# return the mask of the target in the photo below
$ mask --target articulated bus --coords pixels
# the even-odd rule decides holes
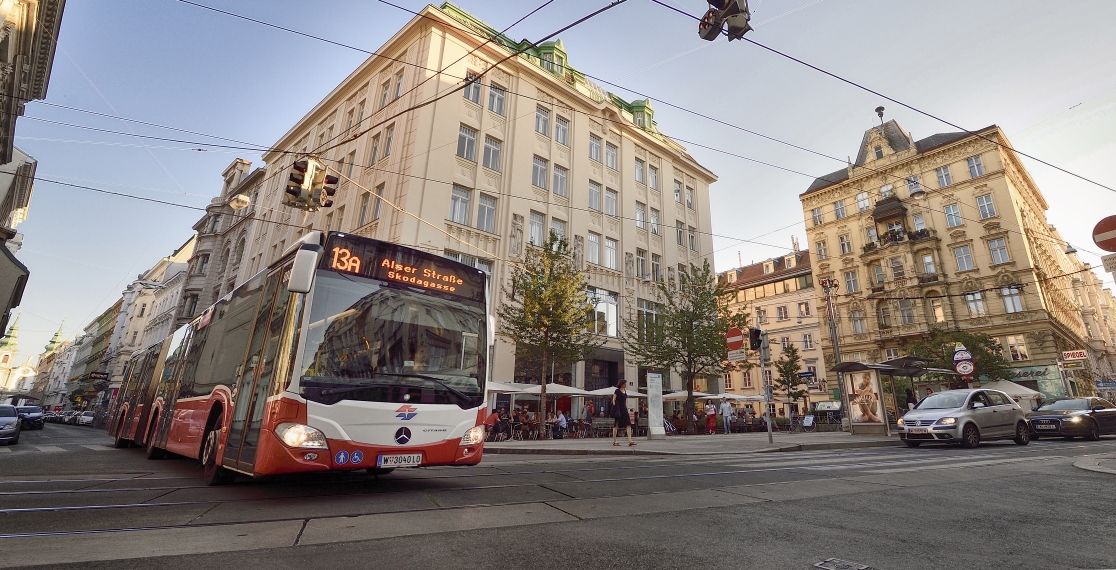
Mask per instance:
[[[479,464],[483,453],[486,379],[494,332],[485,272],[440,256],[385,242],[334,232],[326,234],[309,232],[279,261],[245,282],[167,338],[133,355],[126,367],[121,388],[110,410],[109,431],[118,446],[145,445],[149,459],[170,453],[200,459],[208,485],[227,483],[238,473],[255,476],[300,472],[365,469],[383,474],[397,467]]]

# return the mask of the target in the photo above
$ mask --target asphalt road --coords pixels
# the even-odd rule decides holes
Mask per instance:
[[[767,454],[598,457],[489,455],[479,467],[402,470],[377,478],[362,474],[286,477],[205,488],[196,462],[182,458],[148,462],[140,449],[116,450],[102,431],[49,423],[43,431],[25,431],[18,446],[0,447],[0,567],[48,564],[54,569],[201,568],[511,568],[578,570],[604,568],[807,568],[832,557],[880,569],[919,568],[1115,568],[1116,475],[1074,468],[1085,457],[1116,453],[1116,437],[1097,442],[1042,440],[1021,448],[1009,442],[986,444],[975,450],[926,446]]]

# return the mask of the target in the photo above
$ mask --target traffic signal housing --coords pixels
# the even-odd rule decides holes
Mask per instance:
[[[324,174],[320,186],[315,188],[314,195],[314,199],[318,206],[323,208],[327,208],[333,205],[332,197],[337,193],[337,186],[340,180],[338,176],[330,174]]]
[[[761,334],[761,330],[757,328],[749,328],[749,348],[752,350],[759,350],[762,345]]]
[[[295,161],[289,168],[287,180],[282,202],[284,206],[310,211],[317,210],[319,206],[314,198],[314,190],[316,186],[320,185],[325,174],[324,169],[320,162],[312,158],[306,158]]]
[[[750,12],[748,7],[747,0],[708,0],[710,7],[699,23],[699,36],[708,41],[715,40],[727,26],[726,34],[729,41],[741,39],[747,32],[752,30],[750,23]]]

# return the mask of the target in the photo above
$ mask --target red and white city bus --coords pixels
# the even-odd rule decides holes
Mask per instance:
[[[489,312],[485,272],[446,258],[403,246],[340,233],[310,232],[278,262],[245,282],[167,338],[135,354],[128,363],[121,388],[110,410],[109,432],[120,446],[145,445],[151,459],[169,452],[201,460],[208,485],[228,482],[236,473],[257,476],[297,472],[367,469],[380,474],[397,467],[478,464],[483,454],[486,379],[494,326]]]

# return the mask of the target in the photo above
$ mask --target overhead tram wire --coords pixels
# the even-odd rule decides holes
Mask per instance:
[[[795,62],[835,79],[899,105],[907,109],[957,129],[971,136],[977,137],[1001,147],[1089,183],[1112,192],[1116,192],[1116,188],[1103,184],[1024,152],[1018,150],[963,127],[938,116],[903,102],[873,89],[778,50],[770,47],[744,36],[741,39],[758,47]],[[670,5],[660,0],[650,0],[656,4],[700,22],[701,18]],[[721,35],[728,35],[723,30]]]

